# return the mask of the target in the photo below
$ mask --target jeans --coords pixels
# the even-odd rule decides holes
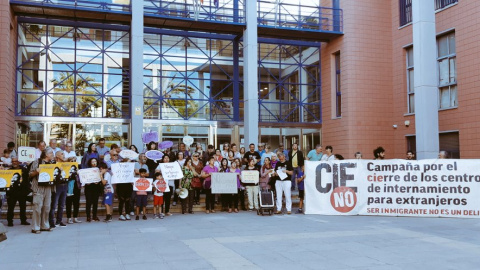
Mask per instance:
[[[72,205],[73,207],[73,218],[77,218],[78,216],[79,211],[80,193],[80,189],[79,190],[75,183],[75,186],[73,191],[73,195],[66,198],[66,210],[67,218],[71,218],[72,216]]]
[[[300,166],[293,169],[293,173],[291,177],[291,186],[292,190],[294,190],[296,186],[296,179],[299,173],[300,171],[301,173],[301,167]]]
[[[285,194],[286,208],[288,212],[291,212],[292,207],[291,192],[291,182],[287,180],[285,181],[279,181],[277,180],[275,185],[276,187],[277,211],[281,211],[282,209],[282,197],[283,193]]]
[[[56,185],[56,192],[52,194],[51,209],[50,207],[49,217],[49,221],[50,225],[59,224],[62,220],[63,216],[63,212],[65,205],[66,197],[68,189],[68,185],[66,184],[58,184],[60,185]],[[57,216],[56,217],[56,223],[55,220],[55,211],[57,207],[58,204]]]

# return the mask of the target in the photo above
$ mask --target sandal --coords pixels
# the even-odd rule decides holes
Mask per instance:
[[[228,213],[232,213],[232,209],[228,209]]]
[[[239,212],[238,209],[234,209],[234,212],[237,213]]]

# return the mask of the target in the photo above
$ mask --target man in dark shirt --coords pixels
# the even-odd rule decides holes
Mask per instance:
[[[12,157],[12,166],[11,170],[22,170],[21,179],[17,179],[16,183],[12,183],[12,187],[7,193],[7,202],[8,206],[7,215],[8,226],[10,227],[14,225],[13,224],[14,211],[17,201],[18,201],[20,208],[20,215],[21,225],[31,225],[27,222],[26,213],[26,200],[27,196],[30,191],[30,183],[28,177],[28,173],[26,168],[21,166],[19,161],[17,157]]]
[[[277,210],[276,214],[282,214],[282,193],[286,194],[285,195],[287,214],[291,214],[292,203],[291,196],[291,187],[292,183],[290,177],[293,173],[293,169],[290,163],[286,159],[284,153],[279,153],[278,156],[279,160],[275,166],[275,175],[277,178],[275,185],[277,198]]]
[[[250,159],[254,159],[256,164],[257,163],[261,160],[261,158],[260,154],[256,151],[255,150],[255,144],[251,143],[249,146],[249,151],[244,154],[243,159],[244,164],[248,166],[248,163]]]

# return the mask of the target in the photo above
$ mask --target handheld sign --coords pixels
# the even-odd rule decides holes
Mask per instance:
[[[82,169],[78,170],[78,174],[83,187],[86,184],[97,183],[101,181],[100,174],[100,172],[98,168],[89,168],[85,169]]]
[[[150,150],[145,153],[145,155],[148,159],[155,160],[153,161],[161,160],[164,154],[160,151],[156,150]]]
[[[135,178],[134,181],[133,191],[151,191],[152,189],[152,183],[153,179],[147,178]]]
[[[171,141],[164,141],[160,143],[158,147],[160,149],[165,149],[169,148],[173,146],[173,142]]]
[[[212,173],[211,180],[211,184],[212,194],[235,194],[238,192],[237,183],[237,173]]]
[[[173,162],[169,163],[160,163],[159,165],[164,179],[169,180],[179,179],[183,178],[183,173],[181,168],[178,162]]]
[[[16,186],[20,184],[22,180],[21,175],[22,174],[21,170],[0,170],[0,191],[7,191]]]
[[[40,168],[40,172],[38,178],[38,183],[41,184],[45,185],[53,184],[55,179],[58,177],[61,177],[61,173],[60,164],[40,164],[39,167]]]
[[[189,145],[193,144],[194,141],[193,137],[192,137],[188,135],[183,138],[183,143],[187,146],[191,146]]]
[[[128,162],[130,163],[115,163],[111,165],[112,177],[112,184],[127,183],[133,183],[134,179],[134,169],[135,163]]]
[[[78,163],[76,162],[65,162],[63,163],[59,163],[60,167],[62,171],[62,175],[64,178],[68,178],[72,175],[71,174],[77,173],[78,167]]]
[[[27,162],[27,163],[31,162],[35,160],[35,148],[31,147],[19,147],[18,150],[18,158],[19,162]]]
[[[122,158],[126,158],[130,160],[134,160],[138,159],[139,154],[134,151],[130,150],[122,150],[119,154]]]
[[[242,171],[241,174],[241,179],[242,183],[253,184],[257,184],[259,181],[259,172],[255,170],[256,171]]]
[[[156,132],[154,132],[150,131],[152,132],[147,132],[142,134],[142,139],[143,143],[147,144],[153,141],[154,142],[158,142],[158,133]]]
[[[167,183],[164,179],[159,179],[161,180],[156,180],[153,184],[156,189],[155,192],[156,195],[159,195],[164,192],[170,192],[170,191],[169,187]]]

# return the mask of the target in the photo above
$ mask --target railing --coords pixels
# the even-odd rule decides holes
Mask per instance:
[[[21,4],[30,3],[35,4],[39,4],[43,6],[59,6],[75,8],[91,9],[95,9],[112,12],[110,11],[130,12],[130,0],[10,0],[11,3]]]
[[[304,29],[310,30],[343,32],[343,10],[318,6],[311,6],[300,4],[282,3],[278,1],[268,0],[257,0],[258,20],[258,25],[279,28]]]
[[[435,9],[437,10],[442,9],[450,5],[454,4],[458,2],[458,0],[435,0]]]
[[[216,0],[185,0],[181,1],[175,0],[144,0],[144,13],[146,14],[163,17],[173,17],[190,20],[229,23],[237,23],[244,24],[245,22],[244,6],[243,1],[235,0],[226,0],[222,1]]]

